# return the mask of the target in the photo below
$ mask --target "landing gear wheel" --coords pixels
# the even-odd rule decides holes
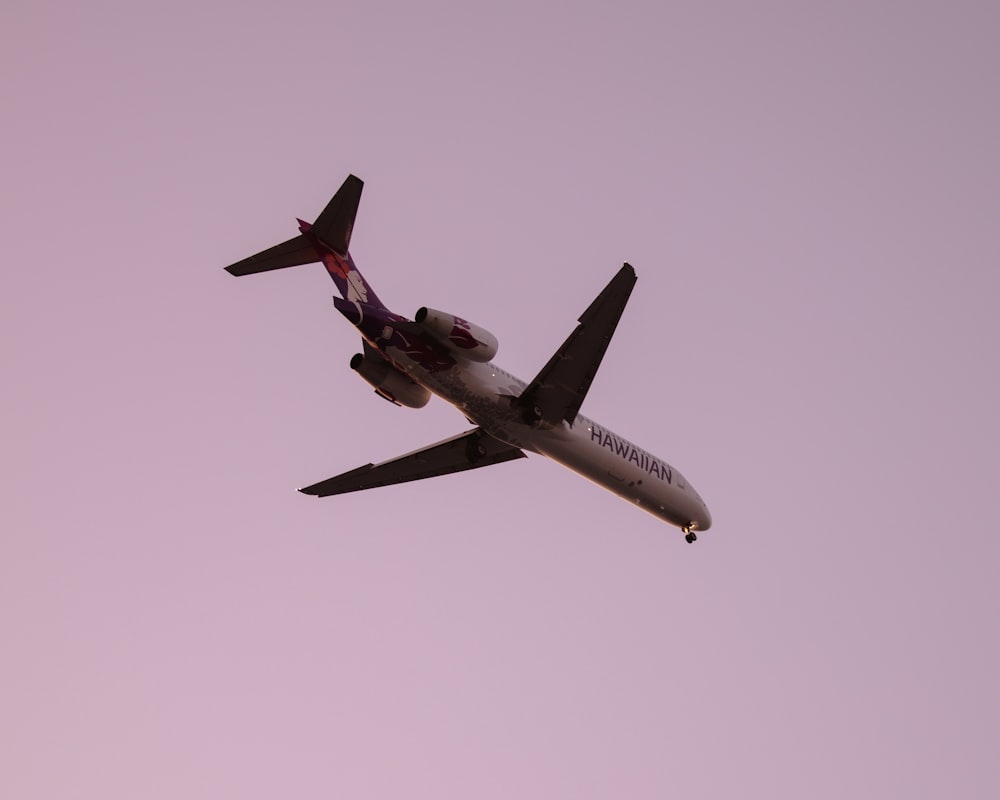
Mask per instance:
[[[681,529],[685,534],[685,541],[690,544],[697,541],[697,536],[689,527],[685,527]]]

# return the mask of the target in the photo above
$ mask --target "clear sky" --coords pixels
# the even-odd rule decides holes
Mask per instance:
[[[0,796],[7,798],[701,798],[1000,797],[997,352],[1000,249],[1000,12],[989,2],[686,3],[104,2],[73,4],[14,0],[0,10],[0,84],[2,88],[0,354],[3,376],[0,473]],[[583,412],[681,468],[709,503],[715,526],[690,547],[680,533],[539,457],[399,488],[316,501],[294,488],[464,431],[468,423],[440,400],[417,412],[385,404],[347,367],[360,342],[329,302],[335,288],[319,266],[234,280],[222,267],[295,234],[295,216],[312,219],[350,171],[367,181],[351,250],[383,301],[403,314],[427,304],[467,317],[499,335],[501,366],[529,380],[626,258],[640,279]]]

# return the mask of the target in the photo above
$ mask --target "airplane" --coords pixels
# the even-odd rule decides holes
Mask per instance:
[[[526,383],[492,363],[499,343],[492,333],[456,315],[422,306],[412,320],[388,310],[359,270],[348,250],[364,183],[350,174],[313,224],[298,219],[299,235],[226,267],[230,275],[241,276],[318,262],[322,263],[342,296],[333,298],[336,309],[360,331],[362,351],[351,358],[349,366],[383,398],[399,406],[422,408],[434,394],[457,408],[475,428],[379,464],[370,463],[300,489],[304,494],[322,497],[391,485],[493,465],[526,457],[526,452],[546,456],[660,519],[680,528],[689,544],[711,526],[711,515],[699,494],[677,469],[579,412],[637,279],[633,267],[626,262],[579,318],[577,326],[530,383]]]

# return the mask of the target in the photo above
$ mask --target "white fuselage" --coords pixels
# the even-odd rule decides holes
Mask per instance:
[[[525,389],[526,383],[491,363],[479,363],[460,359],[455,366],[443,371],[428,371],[393,346],[381,350],[394,364],[418,383],[456,407],[471,421],[495,438],[518,448],[546,456],[659,518],[684,529],[703,531],[711,527],[711,517],[704,502],[678,470],[609,430],[579,414],[572,425],[565,422],[554,425],[545,422],[528,425],[514,407],[513,400]]]

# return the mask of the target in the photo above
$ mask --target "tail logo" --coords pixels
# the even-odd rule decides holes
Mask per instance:
[[[324,265],[339,287],[348,301],[355,302],[368,303],[368,291],[364,281],[359,272],[352,268],[351,264],[335,252],[324,253]]]

